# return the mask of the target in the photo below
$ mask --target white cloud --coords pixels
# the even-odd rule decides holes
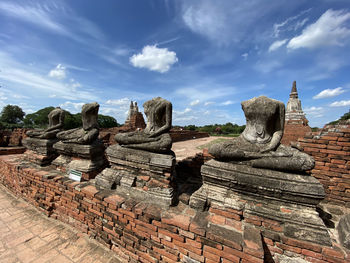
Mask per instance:
[[[17,93],[23,91],[24,88],[31,97],[37,97],[55,95],[59,98],[62,98],[72,100],[92,100],[97,101],[98,97],[94,94],[92,92],[72,87],[72,83],[62,83],[62,81],[58,81],[48,77],[35,72],[35,68],[19,62],[13,58],[8,54],[0,51],[0,66],[1,70],[0,79],[9,85],[11,85],[15,92],[15,86],[19,86],[21,87]]]
[[[221,34],[227,30],[227,26],[225,22],[226,18],[225,13],[221,10],[219,6],[211,3],[207,1],[203,1],[200,5],[196,6],[192,5],[187,8],[184,12],[182,18],[185,23],[191,30],[207,37],[213,40],[217,40],[223,43],[227,41],[225,34]]]
[[[271,52],[276,50],[282,46],[285,45],[288,40],[289,39],[285,39],[277,41],[276,41],[271,44],[268,51]]]
[[[225,106],[233,104],[234,102],[230,100],[228,100],[222,103],[220,104],[224,106]]]
[[[66,68],[60,64],[59,63],[56,67],[49,72],[49,76],[53,78],[60,79],[61,79],[61,80],[66,78]]]
[[[186,108],[184,111],[184,113],[187,113],[191,111],[191,108]]]
[[[284,31],[296,30],[304,25],[308,20],[308,18],[303,19],[302,21],[298,21],[295,23],[296,20],[301,16],[311,11],[311,7],[310,9],[304,10],[302,11],[298,14],[294,16],[288,18],[284,21],[280,23],[277,23],[273,25],[274,37],[279,37],[280,33]]]
[[[131,101],[129,100],[131,99],[125,98],[121,98],[123,99],[108,100],[107,99],[106,104],[110,105],[121,106],[125,106],[129,107]]]
[[[343,100],[341,101],[336,101],[330,104],[331,107],[341,107],[350,106],[350,100]]]
[[[192,101],[190,104],[190,106],[194,106],[199,104],[200,102],[201,101],[197,99],[197,100]]]
[[[170,51],[166,48],[159,48],[155,45],[148,45],[143,48],[142,53],[136,54],[130,57],[130,63],[135,67],[146,68],[152,71],[156,71],[162,73],[164,73],[168,71],[172,65],[178,61],[178,59],[175,52]]]
[[[81,102],[75,103],[76,102],[67,101],[66,102],[59,105],[61,108],[66,110],[72,113],[76,113],[81,112],[82,106],[86,103]]]
[[[319,107],[311,106],[313,107],[308,107],[304,108],[304,112],[308,115],[312,117],[319,118],[324,116],[323,113],[324,110],[323,107]]]
[[[345,10],[336,10],[329,9],[314,23],[308,26],[303,30],[301,35],[293,38],[288,42],[287,48],[291,49],[306,48],[314,48],[324,46],[341,46],[344,44],[344,40],[350,36],[350,29],[345,26],[345,22],[350,19],[350,12],[346,12]]]
[[[345,92],[345,90],[341,87],[337,87],[339,88],[331,89],[326,89],[322,91],[318,94],[313,97],[313,99],[319,99],[333,97],[337,96]]]
[[[92,43],[86,40],[87,35],[91,41],[91,38],[99,41],[104,38],[102,31],[92,22],[84,18],[79,16],[61,2],[45,1],[45,4],[36,3],[35,4],[29,1],[18,4],[9,2],[1,1],[0,4],[0,12],[8,16],[30,23],[54,33],[63,35],[81,43]]]
[[[208,101],[204,103],[204,106],[209,106],[207,105],[216,104],[214,103],[216,102]]]
[[[30,23],[36,24],[36,25],[47,29],[53,31],[63,34],[69,34],[64,27],[55,21],[50,16],[50,12],[46,9],[38,5],[36,6],[30,6],[20,5],[8,2],[0,2],[0,11],[4,12],[5,14]]]

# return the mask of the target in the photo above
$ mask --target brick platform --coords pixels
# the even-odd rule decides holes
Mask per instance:
[[[324,263],[329,262],[349,262],[350,256],[334,242],[331,247],[319,245],[284,236],[282,222],[278,222],[265,217],[260,217],[250,214],[244,209],[231,209],[220,206],[212,206],[209,211],[199,212],[182,203],[170,208],[163,208],[155,204],[147,204],[139,200],[131,199],[126,196],[116,195],[111,191],[98,191],[91,182],[79,183],[69,180],[61,173],[48,167],[44,168],[27,163],[21,162],[21,154],[10,156],[0,156],[0,182],[17,195],[21,196],[41,209],[47,215],[68,223],[93,237],[116,252],[123,262],[228,262],[280,262],[287,258],[303,259],[308,262]],[[284,209],[283,213],[289,213],[288,209]],[[271,261],[273,256],[276,261]]]

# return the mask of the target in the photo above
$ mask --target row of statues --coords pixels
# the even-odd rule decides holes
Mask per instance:
[[[285,107],[282,102],[268,98],[264,96],[259,96],[242,102],[242,108],[245,114],[246,120],[246,127],[242,134],[238,137],[226,142],[215,144],[209,148],[209,153],[216,159],[220,161],[247,164],[251,166],[276,170],[299,171],[305,171],[313,168],[314,164],[312,157],[293,148],[285,146],[280,143],[283,134],[285,114]],[[165,154],[170,152],[172,145],[172,141],[169,134],[172,124],[172,103],[162,98],[158,97],[145,102],[143,105],[145,114],[147,118],[147,124],[144,130],[116,134],[115,140],[121,147],[136,149],[151,152]],[[84,105],[82,109],[82,117],[83,127],[65,131],[63,131],[64,111],[59,108],[54,109],[49,115],[49,127],[44,131],[36,130],[27,132],[28,137],[43,138],[56,138],[64,143],[89,144],[96,140],[99,134],[98,127],[98,116],[99,104],[95,102]]]

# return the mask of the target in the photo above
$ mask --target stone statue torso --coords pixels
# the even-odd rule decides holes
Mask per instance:
[[[270,142],[276,127],[275,121],[279,122],[279,102],[271,100],[266,102],[262,104],[258,99],[242,102],[242,107],[245,114],[246,120],[246,127],[242,134],[243,138],[252,143],[266,144]]]

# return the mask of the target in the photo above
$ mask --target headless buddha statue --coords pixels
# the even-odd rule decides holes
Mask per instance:
[[[145,114],[147,118],[147,124],[144,130],[125,133],[120,133],[116,134],[115,139],[118,144],[124,147],[129,148],[144,150],[157,153],[166,153],[170,151],[172,145],[172,141],[170,136],[168,132],[171,128],[172,122],[172,104],[168,101],[162,98],[158,97],[144,103],[143,105]]]
[[[99,104],[95,102],[83,105],[81,114],[82,118],[83,127],[60,132],[57,134],[57,138],[66,143],[89,144],[96,140],[99,134],[98,121],[98,116]]]
[[[241,102],[246,119],[246,128],[240,136],[230,141],[216,144],[209,148],[209,153],[219,160],[228,161],[236,161],[250,165],[254,167],[266,168],[274,170],[297,171],[304,171],[312,169],[314,165],[314,161],[312,157],[293,148],[279,144],[283,135],[285,112],[285,107],[282,102],[268,98],[263,96]]]
[[[32,138],[47,139],[52,139],[56,138],[56,134],[62,130],[64,125],[64,123],[65,111],[60,108],[61,107],[57,107],[48,114],[49,124],[48,128],[44,130],[30,130],[26,132],[27,136]]]

